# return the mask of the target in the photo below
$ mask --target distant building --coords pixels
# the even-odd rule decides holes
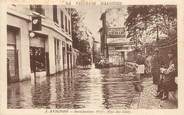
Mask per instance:
[[[33,73],[35,70],[37,75],[48,75],[57,73],[57,72],[72,68],[75,64],[76,52],[72,47],[71,28],[71,17],[66,8],[62,6],[52,5],[9,5],[7,13],[7,45],[8,77],[9,82],[19,81],[33,77]],[[35,27],[32,27],[39,21],[40,24]],[[33,32],[32,29],[36,29]]]
[[[100,57],[100,43],[98,41],[94,41],[93,48],[93,62],[95,63],[99,61]]]
[[[125,60],[127,60],[127,53],[131,51],[132,51],[134,45],[132,41],[131,43],[130,40],[126,38],[126,33],[127,35],[126,29],[124,25],[124,23],[126,16],[126,8],[118,9],[120,8],[113,8],[107,10],[102,14],[100,19],[102,20],[102,28],[99,29],[101,40],[101,53],[104,58],[108,59],[109,62],[115,65],[120,65],[124,64]]]
[[[99,30],[100,36],[101,43],[100,41],[101,45],[100,43],[101,50],[101,53],[104,58],[108,58],[108,53],[107,44],[106,29],[107,28],[106,25],[106,12],[105,12],[103,13],[102,14],[100,19],[102,22],[102,26]]]
[[[86,41],[90,44],[89,45],[86,50],[88,50],[86,51],[91,53],[91,62],[93,63],[94,62],[94,58],[92,57],[94,57],[93,52],[94,51],[95,39],[92,33],[88,28],[84,26],[82,29],[83,29],[82,34],[82,38],[81,39]]]

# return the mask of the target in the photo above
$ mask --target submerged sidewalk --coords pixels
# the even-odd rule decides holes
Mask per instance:
[[[157,98],[156,99],[154,95],[156,94],[157,86],[152,83],[152,78],[144,78],[143,83],[142,81],[143,88],[144,86],[143,92],[141,92],[133,99],[131,108],[134,109],[177,109],[177,103],[167,99],[168,100],[161,100]]]

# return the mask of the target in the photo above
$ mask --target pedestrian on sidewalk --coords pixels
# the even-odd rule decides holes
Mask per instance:
[[[177,62],[176,55],[176,51],[172,49],[172,51],[171,49],[168,53],[169,60],[169,64],[168,68],[167,68],[164,70],[163,71],[164,76],[163,80],[163,84],[161,85],[160,96],[161,94],[161,99],[164,100],[168,98],[168,95],[169,91],[175,91],[177,88],[177,84],[175,82],[175,78],[177,75]]]
[[[163,62],[161,56],[159,54],[159,50],[157,47],[154,51],[154,52],[151,63],[152,66],[151,71],[153,78],[153,84],[154,84],[158,85],[160,80],[160,69],[162,64],[163,66]]]
[[[152,54],[151,56],[151,51],[149,51],[147,56],[145,60],[145,73],[147,77],[151,77],[152,76],[151,73],[152,65],[151,64]]]
[[[141,80],[143,78],[145,70],[145,58],[144,58],[142,53],[140,49],[137,50],[136,62],[137,66],[136,71],[138,79]]]
[[[144,76],[145,68],[145,58],[144,58],[142,53],[140,49],[137,49],[136,52],[137,53],[136,58],[136,66],[135,64],[136,68],[135,66],[136,76],[134,77],[134,81],[135,80],[133,84],[135,88],[135,90],[139,92],[143,91],[143,86],[141,84],[142,80]]]

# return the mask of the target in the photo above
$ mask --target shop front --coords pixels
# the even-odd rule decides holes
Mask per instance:
[[[30,59],[31,71],[31,75],[32,77],[39,76],[45,76],[49,74],[49,69],[48,64],[49,66],[48,62],[49,64],[48,57],[48,52],[46,52],[45,47],[46,43],[45,42],[47,38],[47,36],[39,34],[35,34],[37,35],[33,38],[30,38]]]
[[[110,50],[109,53],[109,62],[116,66],[119,66],[124,64],[125,56],[124,57],[124,52],[122,52],[115,50]]]

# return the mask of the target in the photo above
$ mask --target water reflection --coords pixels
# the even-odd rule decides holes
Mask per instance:
[[[111,71],[103,70],[109,73],[103,77],[103,93],[104,101],[103,103],[106,109],[112,108],[115,109],[125,109],[130,108],[130,105],[133,97],[136,92],[134,90],[130,81],[124,81],[120,75],[122,72],[123,74],[124,70],[123,68],[116,69],[118,68],[112,68]],[[118,72],[119,74],[117,74]]]
[[[94,69],[81,70],[83,69],[75,69],[71,71],[66,71],[60,74],[57,74],[53,76],[49,76],[36,79],[36,83],[31,85],[30,81],[19,83],[11,84],[8,88],[8,108],[63,108],[76,109],[80,108],[91,109],[104,109],[104,108],[108,109],[114,108],[112,109],[128,108],[131,103],[133,97],[136,92],[134,90],[131,81],[124,81],[120,75],[120,74],[124,72],[123,68],[98,69],[93,68]]]
[[[13,108],[11,109],[16,108],[16,109],[23,108],[33,108],[29,106],[32,106],[32,102],[31,97],[32,99],[31,90],[31,85],[29,81],[24,81],[24,82],[12,84],[8,86],[7,96],[8,108]]]
[[[20,84],[16,84],[15,87],[8,88],[8,96],[7,94],[8,98],[8,106],[9,104],[11,108],[21,108],[20,103],[21,99],[19,95],[20,95]]]
[[[48,76],[45,81],[40,81],[42,82],[37,81],[36,84],[32,85],[31,92],[32,90],[32,103],[34,108],[37,108],[48,107],[48,106],[50,103],[50,96],[51,98],[50,89],[50,81]]]

